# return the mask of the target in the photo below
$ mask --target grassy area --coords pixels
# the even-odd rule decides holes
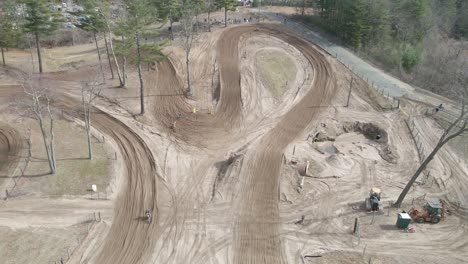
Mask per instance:
[[[262,50],[256,54],[256,61],[258,72],[263,83],[266,87],[270,90],[274,97],[280,97],[284,93],[286,89],[288,84],[295,79],[297,70],[296,66],[293,61],[291,57],[284,53],[276,50],[269,49],[265,50]]]
[[[29,263],[54,263],[55,260],[58,264],[61,258],[67,259],[67,247],[71,251],[76,247],[77,243],[76,238],[86,231],[86,225],[76,225],[66,228],[29,228],[12,230],[6,227],[0,227],[0,233],[2,238],[0,241],[0,257],[2,264]]]
[[[21,189],[26,192],[39,193],[43,195],[55,196],[68,195],[83,195],[87,193],[91,184],[96,184],[99,191],[103,191],[108,185],[110,180],[110,168],[112,161],[113,154],[108,151],[103,144],[93,138],[93,160],[87,159],[87,144],[85,130],[75,123],[64,120],[57,120],[55,132],[56,136],[56,147],[57,171],[55,175],[48,174],[49,170],[48,164],[41,136],[37,125],[33,125],[32,146],[32,159],[25,174],[29,175]]]

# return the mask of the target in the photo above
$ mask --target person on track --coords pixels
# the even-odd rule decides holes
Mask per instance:
[[[147,209],[145,212],[145,216],[148,223],[151,223],[151,214],[150,210]]]

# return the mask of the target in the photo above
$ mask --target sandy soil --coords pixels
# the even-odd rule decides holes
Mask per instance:
[[[406,199],[402,209],[389,208],[420,161],[405,120],[410,109],[428,150],[440,131],[436,122],[420,113],[426,108],[419,102],[405,100],[401,110],[390,110],[385,100],[324,51],[277,24],[260,24],[215,28],[213,32],[200,34],[192,54],[194,97],[185,98],[184,58],[177,41],[167,50],[170,59],[158,63],[156,68],[145,71],[147,113],[143,116],[134,116],[138,109],[138,86],[132,69],[129,88],[115,89],[115,80],[107,80],[104,93],[94,109],[93,130],[107,138],[106,142],[116,150],[120,165],[115,168],[114,190],[116,194],[111,201],[91,205],[80,199],[68,200],[41,200],[34,206],[23,200],[10,200],[0,205],[0,225],[25,229],[33,227],[59,234],[52,228],[73,226],[75,217],[97,210],[104,212],[104,222],[95,225],[71,256],[70,263],[426,263],[463,263],[467,257],[466,214],[467,166],[450,148],[444,148],[429,168],[433,180],[420,179]],[[446,219],[438,224],[412,224],[417,233],[407,233],[395,227],[397,212],[423,203],[425,197],[442,197],[448,200],[452,210]],[[60,91],[53,105],[72,118],[81,119],[75,110],[80,101],[77,95],[80,79],[86,77],[87,70],[44,74],[38,82]],[[264,50],[274,50],[293,61],[296,69],[287,75],[288,81],[282,94],[273,95],[256,64],[256,56]],[[362,209],[364,199],[374,185],[383,189],[382,210],[375,214],[369,214]],[[11,150],[7,146],[15,140],[12,124],[1,124],[0,132],[0,157],[6,157]],[[152,223],[146,223],[143,213],[146,208],[153,212]],[[354,78],[349,107],[345,107],[351,78]],[[2,94],[10,94],[13,83],[0,87]],[[359,236],[352,232],[355,218],[360,222]],[[15,224],[10,218],[16,215],[20,216]],[[7,159],[8,166],[18,166]]]

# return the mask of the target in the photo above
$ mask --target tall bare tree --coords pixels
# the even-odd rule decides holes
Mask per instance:
[[[111,25],[111,19],[108,12],[104,10],[106,10],[106,7],[108,7],[103,4],[101,4],[100,6],[99,4],[98,12],[99,14],[104,20],[105,25],[107,30],[109,47],[116,67],[118,79],[119,79],[120,87],[125,87],[120,68],[115,52],[113,44],[112,34]],[[102,1],[102,3],[106,2]]]
[[[195,35],[194,21],[195,13],[195,9],[191,3],[187,1],[181,8],[181,17],[180,22],[182,26],[182,32],[181,32],[183,39],[183,45],[185,52],[186,65],[187,73],[187,95],[191,96],[193,92],[191,84],[190,71],[190,55]]]
[[[444,131],[432,152],[426,157],[407,184],[399,196],[397,200],[394,205],[396,207],[400,207],[404,199],[414,183],[427,166],[432,160],[439,150],[447,143],[451,140],[463,134],[464,133],[468,132],[468,101],[466,95],[468,95],[468,87],[466,87],[462,95],[461,104],[461,109],[459,114],[457,118],[448,125],[448,126]]]
[[[95,99],[99,96],[102,90],[102,86],[100,84],[96,75],[91,74],[89,80],[81,82],[81,91],[83,108],[84,116],[85,127],[87,135],[88,151],[88,159],[92,160],[92,151],[91,130],[91,111],[93,107],[93,103]]]
[[[31,112],[35,118],[38,122],[40,128],[47,157],[51,173],[51,174],[55,174],[56,170],[56,163],[54,147],[54,118],[51,111],[50,106],[50,101],[48,91],[48,89],[37,86],[35,82],[32,81],[30,76],[28,76],[23,79],[22,84],[24,91],[29,97],[32,101],[28,105]]]

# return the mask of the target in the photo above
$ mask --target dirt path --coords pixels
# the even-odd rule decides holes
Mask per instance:
[[[309,60],[314,70],[314,79],[311,90],[287,113],[271,131],[262,138],[256,149],[247,163],[244,173],[247,180],[243,185],[237,203],[240,210],[240,215],[236,222],[235,232],[234,263],[285,263],[279,232],[280,227],[279,220],[278,198],[279,190],[279,174],[282,161],[282,154],[287,145],[299,135],[305,129],[322,107],[329,103],[334,94],[335,84],[330,67],[324,55],[303,40],[290,33],[276,35],[281,39],[294,46]],[[274,29],[270,27],[269,29],[277,34]]]
[[[266,34],[277,37],[295,47],[306,57],[314,70],[314,78],[311,91],[280,119],[279,123],[268,133],[261,138],[253,153],[247,152],[247,164],[241,173],[242,185],[233,205],[234,210],[239,210],[238,217],[234,220],[233,233],[234,263],[261,263],[267,260],[269,263],[284,262],[279,235],[278,188],[282,151],[310,122],[323,105],[328,104],[334,93],[335,86],[330,68],[324,56],[309,44],[290,33],[283,33],[270,26],[262,25],[257,33],[254,26],[244,26],[231,28],[223,32],[217,44],[220,81],[219,102],[213,114],[190,114],[190,106],[184,99],[182,86],[177,78],[172,64],[168,61],[160,63],[157,73],[158,77],[149,76],[149,82],[158,88],[158,94],[152,103],[156,119],[163,123],[181,142],[214,149],[232,149],[231,144],[247,129],[242,114],[242,99],[240,83],[238,44],[241,37],[249,33]],[[195,186],[189,184],[182,196],[177,197],[178,210],[187,213],[193,209],[193,195],[197,194]],[[198,175],[203,174],[214,160],[203,161],[207,166],[198,166],[199,173],[195,172],[193,181],[202,182]],[[179,216],[176,221],[178,226],[183,224],[187,216]],[[176,232],[170,223],[168,227],[168,233]],[[174,233],[175,241],[180,239],[181,234]],[[228,243],[230,238],[222,243]]]
[[[7,169],[15,167],[14,163],[19,161],[19,157],[16,157],[20,151],[22,147],[22,141],[19,134],[16,130],[5,124],[0,123],[0,175],[6,173]]]
[[[158,208],[157,201],[157,175],[153,156],[150,150],[141,137],[121,121],[113,117],[109,114],[101,112],[96,108],[96,112],[93,116],[93,126],[102,133],[106,134],[115,141],[120,151],[120,159],[125,165],[125,175],[123,175],[119,193],[116,203],[113,222],[101,251],[96,261],[98,263],[138,263],[150,247],[151,242],[146,238],[152,235],[157,229]],[[63,97],[56,105],[57,107],[66,109],[75,107],[78,101],[70,97]],[[153,212],[154,220],[150,225],[144,220],[144,213],[145,209],[149,209]]]

